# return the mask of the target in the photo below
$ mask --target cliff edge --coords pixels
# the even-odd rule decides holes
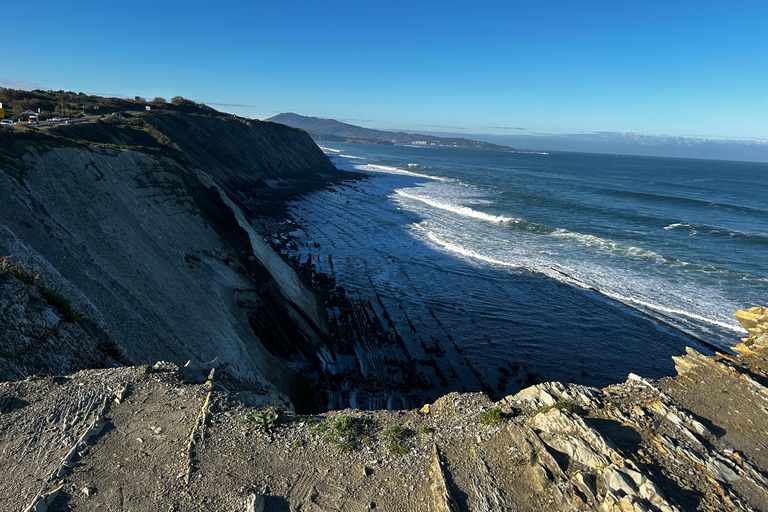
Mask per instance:
[[[225,366],[198,366],[199,381],[182,380],[191,373],[172,364],[83,371],[67,377],[0,383],[0,471],[0,497],[9,510],[212,510],[273,511],[387,510],[442,511],[542,510],[659,511],[768,510],[768,449],[766,309],[757,308],[739,314],[753,334],[733,355],[704,356],[692,350],[676,359],[678,375],[653,381],[631,374],[626,382],[599,389],[553,382],[535,385],[493,404],[483,394],[449,394],[415,411],[335,411],[309,417],[265,405],[267,390],[235,380]]]

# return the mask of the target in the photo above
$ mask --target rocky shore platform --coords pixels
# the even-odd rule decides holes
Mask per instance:
[[[627,381],[600,389],[554,382],[537,384],[494,403],[482,393],[450,393],[418,409],[397,411],[348,409],[303,416],[279,406],[280,398],[255,384],[238,381],[218,362],[181,367],[163,361],[151,366],[87,370],[65,377],[47,377],[0,383],[0,498],[4,510],[259,511],[495,511],[588,510],[619,511],[768,510],[768,316],[764,307],[735,314],[750,335],[729,354],[705,356],[691,349],[675,359],[677,375],[652,381],[630,373]]]

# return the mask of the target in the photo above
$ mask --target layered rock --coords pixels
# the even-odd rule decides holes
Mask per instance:
[[[18,150],[18,158],[0,160],[0,257],[8,256],[34,270],[70,303],[79,317],[97,326],[132,360],[140,363],[164,359],[181,364],[189,359],[210,360],[216,357],[236,365],[244,378],[272,385],[298,404],[307,403],[307,382],[264,348],[248,319],[262,311],[285,318],[293,327],[290,337],[280,341],[287,345],[305,343],[321,351],[329,332],[323,303],[263,241],[250,225],[260,196],[288,197],[348,176],[336,170],[305,132],[276,124],[254,122],[216,115],[197,116],[170,113],[137,117],[131,125],[115,119],[55,128],[51,131],[2,133],[3,141]],[[83,357],[80,365],[31,365],[24,371],[65,372],[94,366],[96,362]],[[72,343],[58,342],[58,347],[73,361],[80,356]],[[162,145],[153,136],[169,142]]]

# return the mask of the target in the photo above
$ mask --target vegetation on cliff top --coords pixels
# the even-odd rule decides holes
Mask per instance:
[[[27,118],[21,112],[29,110],[37,112],[39,108],[43,116],[56,116],[77,118],[92,115],[108,114],[118,111],[145,110],[146,106],[163,111],[173,111],[185,113],[218,113],[213,109],[204,104],[194,102],[180,96],[176,96],[169,102],[159,97],[149,100],[137,96],[133,99],[90,95],[79,92],[67,91],[21,90],[0,87],[0,100],[3,104],[6,111],[6,117],[16,120]]]

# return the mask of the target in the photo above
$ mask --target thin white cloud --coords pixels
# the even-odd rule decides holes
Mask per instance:
[[[40,83],[17,78],[15,77],[0,77],[0,86],[12,89],[30,90],[37,89],[43,89],[43,87]]]

